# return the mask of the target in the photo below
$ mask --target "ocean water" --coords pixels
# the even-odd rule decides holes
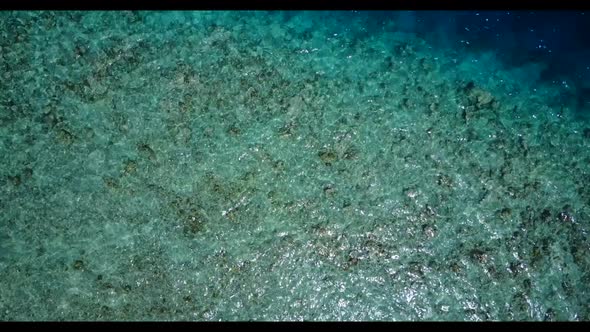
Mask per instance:
[[[60,12],[0,12],[0,320],[218,320],[397,321],[590,320],[590,128],[584,53],[589,46],[583,38],[546,39],[534,53],[535,43],[524,43],[510,21],[483,28],[479,19],[531,15],[526,13],[426,12]],[[501,35],[506,42],[486,38],[488,30]],[[580,13],[566,13],[580,22],[586,22]],[[453,30],[440,23],[452,17]]]

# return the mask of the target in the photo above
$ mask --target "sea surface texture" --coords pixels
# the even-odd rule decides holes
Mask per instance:
[[[0,320],[308,320],[312,321],[397,320],[590,320],[590,133],[587,68],[569,58],[567,66],[544,60],[543,55],[519,58],[481,44],[482,37],[444,41],[442,28],[430,33],[416,16],[428,13],[212,11],[186,12],[0,12]],[[495,42],[526,50],[537,46],[517,42],[514,35]],[[476,17],[476,12],[447,13],[438,14]],[[495,20],[505,16],[482,12]],[[474,28],[458,26],[462,34]]]

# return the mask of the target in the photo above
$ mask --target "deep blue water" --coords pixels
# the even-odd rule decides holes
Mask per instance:
[[[518,67],[531,62],[541,62],[547,65],[541,75],[542,79],[557,84],[573,85],[582,91],[578,94],[579,112],[590,113],[590,48],[590,14],[580,11],[452,11],[419,11],[373,12],[369,13],[376,29],[388,20],[398,20],[402,30],[417,33],[433,45],[456,48],[469,52],[480,52],[493,51],[508,66]]]

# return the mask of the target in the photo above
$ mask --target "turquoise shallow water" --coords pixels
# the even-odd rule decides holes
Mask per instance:
[[[590,320],[590,264],[588,232],[590,219],[590,124],[577,116],[574,87],[548,85],[539,79],[540,64],[505,67],[492,52],[471,53],[432,45],[410,33],[397,32],[395,19],[381,29],[366,29],[371,23],[368,15],[338,15],[321,12],[215,12],[0,12],[0,283],[0,320]]]

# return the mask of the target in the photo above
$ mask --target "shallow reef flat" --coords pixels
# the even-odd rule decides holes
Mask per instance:
[[[396,32],[396,21],[371,29],[368,15],[338,15],[322,12],[0,12],[0,320],[590,320],[590,167],[590,123],[576,116],[575,87],[556,87],[540,81],[538,64],[507,69],[491,54],[477,54],[431,46],[415,35]]]

